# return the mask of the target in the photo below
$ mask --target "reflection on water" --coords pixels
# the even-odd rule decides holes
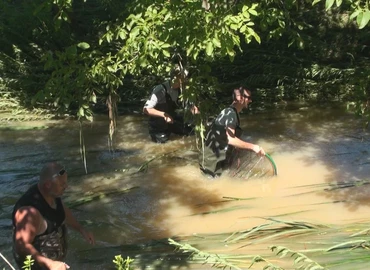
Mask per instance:
[[[95,235],[98,244],[94,247],[87,246],[76,233],[71,232],[71,248],[67,260],[73,269],[108,269],[114,256],[118,254],[145,257],[149,265],[152,252],[145,248],[147,243],[165,238],[239,231],[251,228],[265,222],[264,217],[269,217],[337,225],[364,221],[370,205],[370,186],[358,184],[363,180],[369,180],[370,164],[370,134],[362,129],[361,123],[353,116],[336,109],[309,109],[301,110],[251,114],[242,116],[242,124],[245,138],[262,146],[274,159],[278,165],[279,175],[272,179],[259,179],[248,181],[235,180],[224,176],[217,179],[208,179],[201,174],[197,166],[197,156],[194,137],[188,138],[177,137],[166,145],[158,145],[149,141],[145,118],[141,116],[120,116],[114,152],[108,151],[107,136],[108,125],[105,116],[85,126],[84,131],[87,154],[88,174],[84,172],[79,153],[79,125],[72,121],[42,122],[24,124],[48,126],[48,129],[14,130],[1,129],[0,176],[0,251],[10,259],[11,229],[9,217],[14,203],[30,184],[37,181],[38,173],[45,162],[56,160],[66,165],[69,175],[69,189],[65,196],[66,202],[71,202],[87,194],[105,193],[109,191],[122,190],[118,195],[105,197],[73,208],[75,214]],[[231,253],[252,252],[253,248],[235,251],[225,246],[207,247],[212,252]],[[154,251],[163,255],[170,252],[158,244]],[[149,160],[147,170],[137,173],[138,169]],[[253,247],[255,251],[265,249],[267,245]],[[137,244],[144,245],[137,251]],[[188,266],[194,270],[200,266]],[[286,245],[293,244],[288,239]],[[177,267],[185,262],[178,262]],[[168,269],[162,265],[160,269]]]

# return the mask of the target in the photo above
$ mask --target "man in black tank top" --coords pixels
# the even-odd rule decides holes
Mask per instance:
[[[63,262],[67,252],[66,229],[66,225],[81,233],[84,238],[91,244],[95,243],[93,235],[84,229],[73,216],[70,209],[65,206],[61,199],[61,197],[67,187],[67,173],[64,167],[54,162],[45,165],[41,172],[39,182],[31,186],[27,191],[15,204],[12,215],[13,231],[13,254],[20,270],[27,255],[32,255],[32,259],[35,261],[32,270],[47,269],[60,269],[62,270],[70,268],[67,264]]]
[[[204,173],[213,177],[220,176],[223,170],[228,167],[231,153],[233,148],[249,149],[260,155],[264,155],[265,153],[261,146],[244,141],[240,139],[242,131],[240,127],[239,113],[252,102],[251,95],[251,91],[243,87],[238,88],[233,90],[233,103],[227,108],[221,111],[221,112],[206,131],[204,145],[204,151],[200,153],[199,160],[200,168]]]
[[[170,80],[158,85],[153,88],[150,98],[146,102],[143,108],[143,112],[149,116],[149,133],[153,142],[164,143],[168,141],[171,133],[187,136],[192,134],[193,127],[184,122],[183,117],[177,114],[175,111],[181,107],[179,96],[184,85],[187,75],[187,71],[183,69],[178,65],[175,65],[175,68],[171,71]],[[197,106],[192,106],[191,113],[197,113],[198,111]]]

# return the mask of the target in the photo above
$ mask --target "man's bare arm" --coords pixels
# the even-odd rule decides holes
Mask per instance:
[[[226,128],[226,132],[228,140],[228,144],[229,144],[237,148],[246,149],[248,149],[253,151],[257,154],[265,155],[265,153],[263,149],[258,145],[247,142],[242,140],[235,136],[235,129],[228,127]]]
[[[171,116],[164,112],[153,108],[145,108],[144,106],[143,112],[148,115],[156,117],[164,118],[164,120],[168,123],[173,123],[173,120]]]
[[[35,248],[32,244],[36,236],[42,233],[46,230],[46,224],[43,218],[37,209],[29,206],[20,208],[15,214],[15,249],[17,253],[26,256],[31,255],[34,260],[41,266],[47,269],[59,269],[63,270],[67,269],[67,265],[65,263],[58,261],[54,261],[41,255]]]
[[[66,225],[79,232],[85,239],[85,240],[91,244],[95,244],[95,240],[93,234],[85,230],[85,229],[77,220],[73,215],[71,211],[68,207],[63,204],[64,209],[66,217],[65,220]]]

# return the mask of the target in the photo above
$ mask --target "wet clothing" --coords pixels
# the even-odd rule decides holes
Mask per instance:
[[[168,141],[171,133],[179,135],[190,135],[192,131],[192,127],[189,125],[184,123],[183,117],[177,114],[176,110],[180,108],[179,103],[179,89],[172,89],[169,81],[156,86],[153,88],[152,93],[150,99],[145,102],[144,108],[153,108],[160,111],[164,112],[169,115],[174,119],[172,124],[166,122],[164,118],[160,117],[156,117],[150,116],[148,121],[149,127],[149,133],[153,141],[159,143],[164,143]]]
[[[206,130],[204,145],[204,152],[200,154],[199,161],[200,165],[200,169],[205,173],[214,177],[221,175],[222,171],[227,168],[230,164],[231,160],[231,154],[234,148],[230,145],[228,145],[228,140],[226,132],[226,128],[231,128],[235,130],[235,136],[240,138],[242,131],[240,127],[240,122],[239,115],[236,109],[232,106],[223,110]]]
[[[43,217],[47,224],[47,228],[45,232],[36,236],[32,244],[42,255],[50,259],[61,261],[65,258],[67,250],[66,235],[67,234],[65,222],[65,212],[60,198],[56,198],[56,209],[52,208],[46,201],[39,190],[37,184],[35,184],[29,188],[29,189],[17,202],[14,207],[12,215],[13,229],[13,253],[15,260],[20,268],[22,267],[25,259],[25,255],[16,253],[14,246],[15,236],[15,223],[14,219],[16,211],[20,208],[26,206],[31,206],[37,209]],[[32,269],[33,270],[45,269],[35,263],[33,264]]]

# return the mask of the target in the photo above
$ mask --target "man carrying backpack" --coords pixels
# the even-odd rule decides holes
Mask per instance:
[[[232,104],[223,110],[221,112],[213,122],[206,132],[204,144],[204,151],[200,153],[199,162],[200,168],[202,172],[213,177],[217,177],[221,175],[224,169],[226,169],[231,165],[233,148],[253,150],[257,155],[265,155],[263,148],[258,145],[242,140],[241,135],[242,131],[240,125],[239,113],[252,102],[251,91],[241,86],[233,90],[232,96],[233,100]]]
[[[163,83],[154,87],[151,96],[146,102],[143,108],[143,112],[149,116],[149,133],[153,142],[160,143],[166,143],[169,139],[171,133],[184,136],[188,136],[192,133],[193,129],[191,126],[185,123],[182,116],[177,114],[175,111],[181,107],[179,100],[180,91],[184,88],[184,85],[188,72],[179,65],[176,65],[170,75],[170,80],[166,81]],[[198,112],[197,106],[193,106],[191,110],[193,114]]]

